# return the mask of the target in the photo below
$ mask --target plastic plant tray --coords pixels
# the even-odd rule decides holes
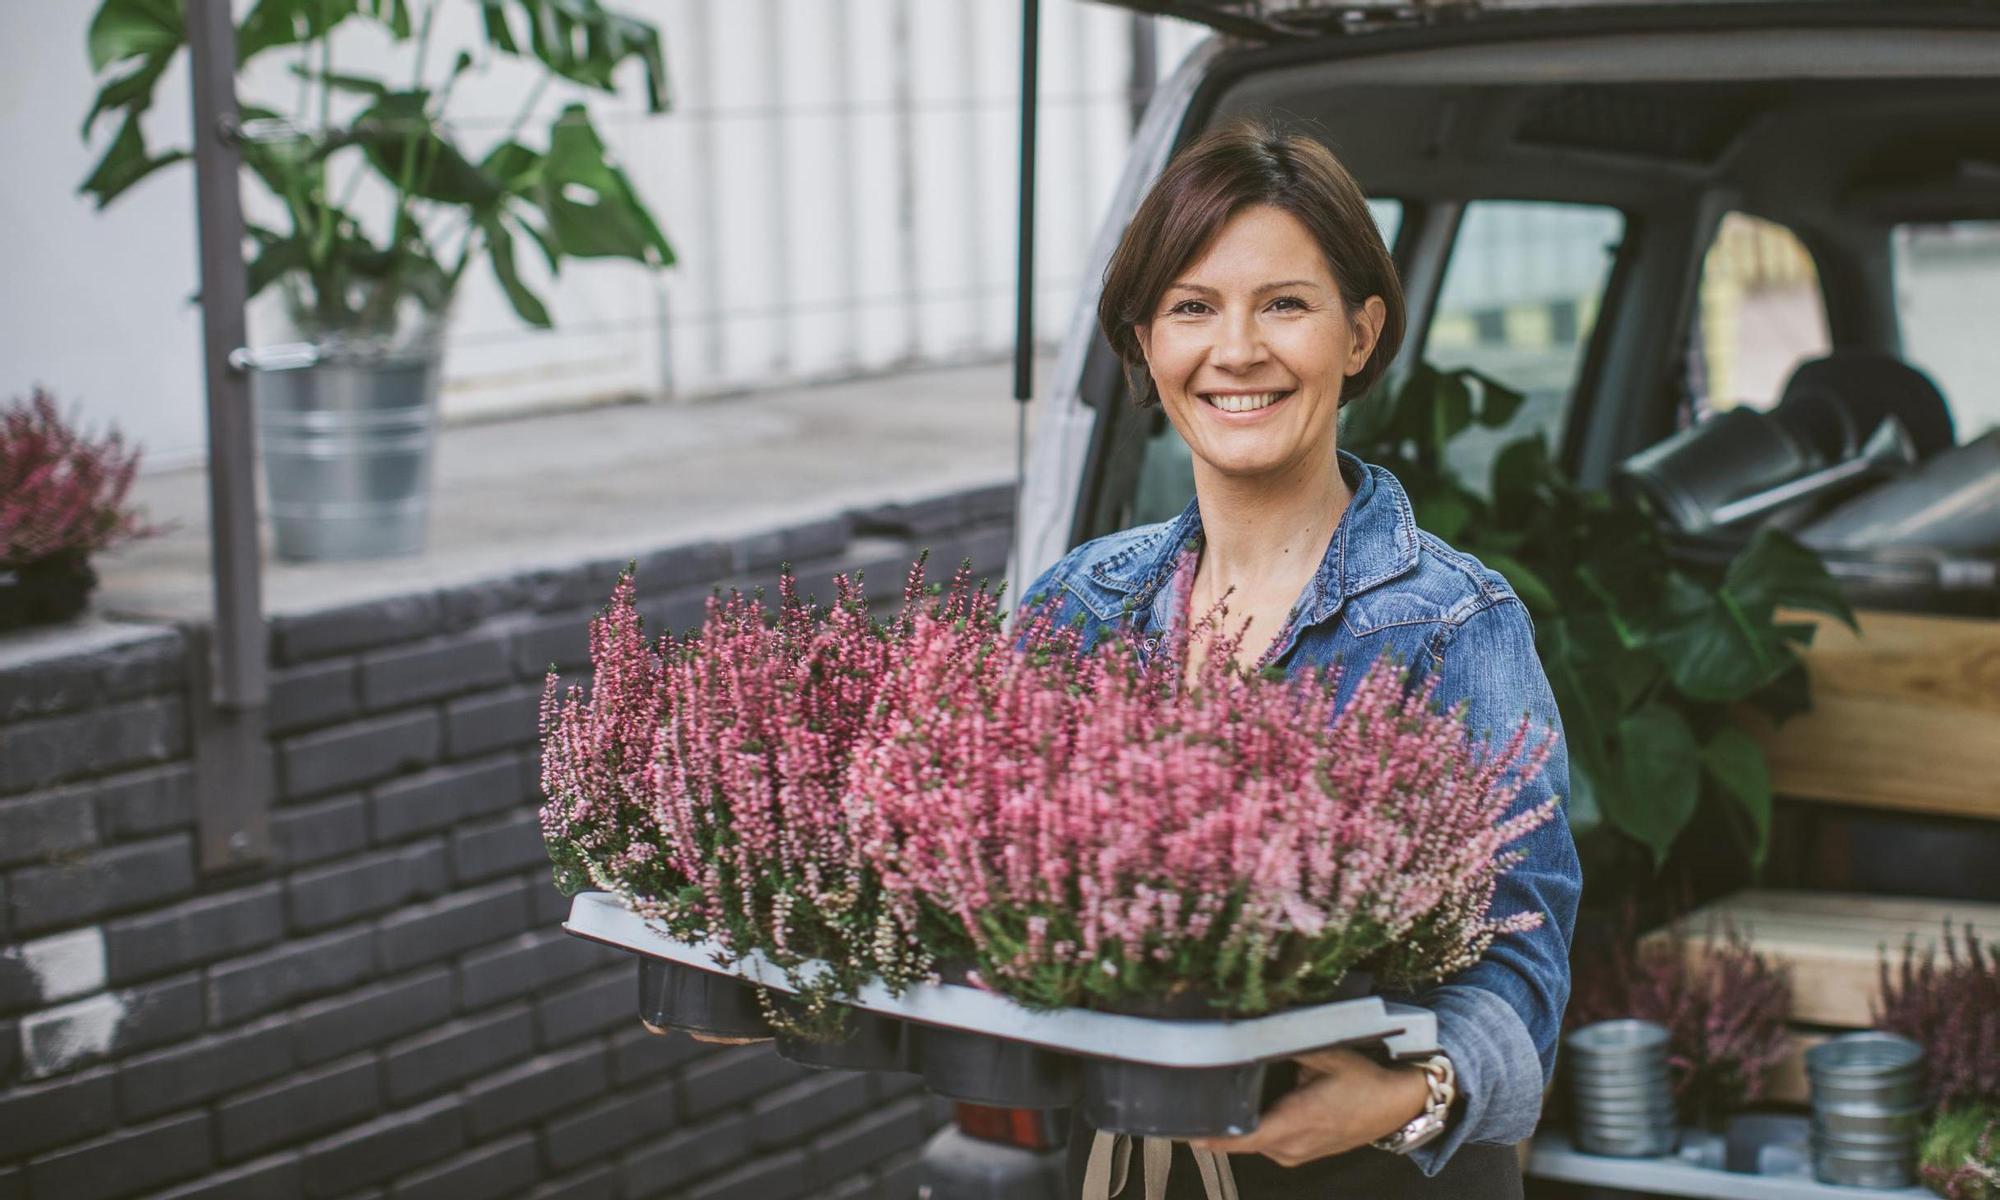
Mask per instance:
[[[932,1026],[964,1030],[1077,1055],[1172,1068],[1224,1067],[1284,1058],[1328,1046],[1380,1043],[1392,1058],[1424,1057],[1437,1051],[1435,1018],[1427,1009],[1366,997],[1301,1008],[1249,1019],[1159,1019],[1072,1009],[1037,1012],[1002,996],[964,984],[917,984],[895,997],[880,983],[869,983],[849,1001],[853,1006]],[[743,978],[788,993],[783,971],[754,952],[728,967],[719,966],[720,948],[711,943],[682,943],[629,909],[608,892],[577,893],[565,929],[572,934],[639,954]],[[1171,1028],[1172,1036],[1162,1036],[1162,1026]]]

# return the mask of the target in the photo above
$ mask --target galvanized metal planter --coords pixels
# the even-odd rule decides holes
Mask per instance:
[[[1587,1153],[1617,1157],[1657,1157],[1674,1151],[1678,1130],[1667,1066],[1668,1030],[1654,1022],[1625,1019],[1599,1022],[1574,1031],[1564,1040],[1572,1092],[1577,1147]]]
[[[425,545],[439,415],[443,343],[434,327],[386,348],[359,342],[301,342],[236,352],[231,363],[249,375],[276,555],[298,561],[369,559],[420,553]]]

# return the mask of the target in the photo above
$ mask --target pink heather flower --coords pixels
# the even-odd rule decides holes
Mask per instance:
[[[542,742],[541,782],[545,800],[539,815],[561,889],[571,894],[588,886],[617,891],[620,879],[642,883],[648,894],[666,899],[677,895],[689,876],[665,869],[658,847],[646,839],[655,802],[650,764],[665,702],[662,655],[644,639],[641,619],[634,606],[635,588],[629,567],[615,585],[609,605],[590,622],[590,650],[593,668],[589,700],[582,699],[575,684],[559,699],[557,674],[552,670],[546,679],[538,716]]]
[[[123,435],[114,428],[100,438],[87,438],[71,420],[66,419],[49,393],[37,387],[26,402],[17,397],[0,409],[0,568],[20,567],[61,552],[95,553],[127,540],[157,535],[168,528],[145,523],[125,502],[142,457],[138,448],[127,450]]]
[[[960,567],[945,595],[929,598],[918,558],[891,623],[871,619],[859,586],[838,575],[832,609],[800,603],[787,569],[775,616],[741,593],[711,598],[700,630],[650,647],[641,635],[628,573],[592,629],[593,695],[557,704],[552,675],[543,700],[545,832],[565,886],[607,888],[682,936],[712,937],[738,952],[757,947],[781,962],[826,959],[841,989],[874,974],[895,986],[930,973],[934,960],[959,960],[980,983],[1037,1004],[1124,1004],[1192,989],[1246,1014],[1323,995],[1352,967],[1367,964],[1396,982],[1441,977],[1475,961],[1496,934],[1533,925],[1533,916],[1491,920],[1487,911],[1511,841],[1549,817],[1553,804],[1503,820],[1518,787],[1542,765],[1550,744],[1526,752],[1527,728],[1490,756],[1468,745],[1461,725],[1385,666],[1372,671],[1340,712],[1328,676],[1244,676],[1227,663],[1240,634],[1216,647],[1193,690],[1181,689],[1186,633],[1149,664],[1125,635],[1081,655],[1081,632],[1026,611],[1008,635],[997,602]]]
[[[1717,1129],[1729,1115],[1761,1099],[1770,1073],[1790,1051],[1791,978],[1787,967],[1758,953],[1746,934],[1731,925],[1708,928],[1701,953],[1695,954],[1686,930],[1676,921],[1662,938],[1639,942],[1636,911],[1628,907],[1619,936],[1603,949],[1575,954],[1575,985],[1565,1022],[1571,1029],[1600,1020],[1631,1017],[1659,1022],[1670,1032],[1668,1068],[1682,1118]]]
[[[1503,820],[1521,785],[1542,767],[1553,738],[1526,752],[1527,727],[1493,755],[1468,745],[1460,720],[1431,710],[1429,688],[1412,691],[1387,665],[1371,670],[1344,711],[1334,711],[1332,680],[1324,674],[1272,677],[1239,674],[1227,662],[1240,634],[1215,649],[1191,692],[1179,688],[1188,634],[1144,664],[1129,634],[1106,639],[1090,656],[1010,653],[997,634],[983,629],[917,627],[882,690],[882,719],[851,765],[846,811],[901,923],[928,931],[944,954],[971,956],[989,985],[1037,1005],[1124,1004],[1193,987],[1244,1013],[1325,995],[1348,969],[1367,962],[1399,982],[1440,978],[1476,961],[1497,933],[1534,927],[1534,914],[1493,921],[1486,915],[1499,874],[1517,859],[1504,847],[1553,815],[1554,802]]]

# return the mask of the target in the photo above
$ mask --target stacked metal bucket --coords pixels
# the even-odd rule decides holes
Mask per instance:
[[[1890,1033],[1871,1031],[1835,1037],[1807,1052],[1807,1067],[1811,1085],[1813,1172],[1822,1183],[1873,1188],[1903,1188],[1913,1183],[1915,1143],[1922,1110],[1923,1053],[1918,1043]]]
[[[1623,1019],[1600,1022],[1574,1030],[1563,1044],[1570,1078],[1577,1148],[1587,1153],[1623,1157],[1655,1157],[1673,1152],[1677,1139],[1677,1126],[1667,1064],[1668,1032],[1656,1022]]]

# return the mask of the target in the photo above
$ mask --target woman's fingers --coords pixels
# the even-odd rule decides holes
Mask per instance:
[[[1298,1056],[1303,1083],[1274,1102],[1253,1133],[1230,1138],[1194,1139],[1189,1144],[1195,1148],[1234,1154],[1260,1153],[1283,1166],[1294,1166],[1359,1147],[1398,1127],[1422,1107],[1422,1096],[1406,1096],[1406,1080],[1354,1051],[1333,1048]]]

